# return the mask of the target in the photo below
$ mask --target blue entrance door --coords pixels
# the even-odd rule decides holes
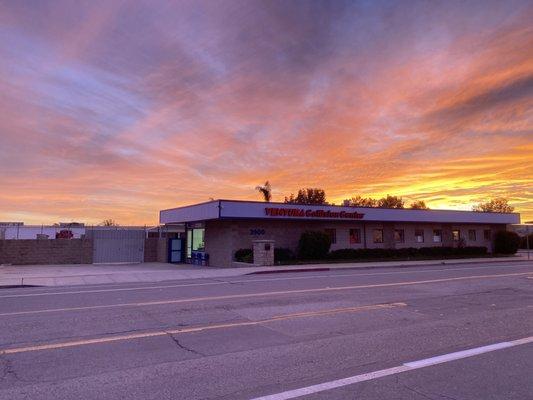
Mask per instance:
[[[169,262],[172,263],[180,263],[184,262],[184,243],[183,239],[170,239],[169,242]]]

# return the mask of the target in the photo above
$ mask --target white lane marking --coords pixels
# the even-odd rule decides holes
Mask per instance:
[[[533,343],[533,336],[507,342],[503,342],[443,355],[426,359],[405,363],[403,365],[353,376],[306,387],[254,398],[251,400],[286,400],[329,390],[357,383],[376,379],[391,375],[397,374],[465,358],[516,346]]]
[[[464,358],[469,357],[488,352],[502,349],[514,346],[509,342],[502,342],[486,346],[456,352],[438,356],[420,360],[412,362],[405,363],[404,365],[411,368],[421,368]]]
[[[269,395],[255,398],[251,400],[284,400],[291,399],[324,391],[330,390],[349,385],[370,380],[376,379],[410,370],[410,368],[405,366],[399,366],[391,368],[354,376],[347,378],[337,380],[293,390],[271,395]]]
[[[116,285],[106,285],[106,289],[66,291],[46,292],[19,294],[9,294],[0,296],[0,298],[12,298],[27,297],[46,296],[70,294],[96,293],[109,292],[149,290],[166,289],[171,288],[205,286],[216,285],[225,285],[239,283],[268,282],[274,281],[297,280],[327,278],[347,277],[370,276],[409,274],[436,272],[442,272],[470,270],[485,269],[502,266],[501,264],[493,266],[488,266],[457,268],[433,269],[428,269],[417,271],[401,271],[391,272],[361,273],[341,274],[309,275],[298,277],[269,278],[240,280],[231,280],[219,282],[211,282],[184,284],[165,285],[153,286],[141,286],[122,288],[116,288],[110,289],[109,286],[118,286]],[[218,278],[197,278],[206,280],[219,279],[223,279],[223,276]],[[511,267],[520,267],[513,264]]]
[[[208,283],[185,284],[172,285],[150,286],[145,286],[129,288],[121,288],[105,289],[91,290],[69,291],[51,292],[37,293],[33,293],[10,295],[6,295],[0,296],[0,298],[12,298],[25,297],[48,296],[56,295],[73,294],[94,293],[111,292],[130,291],[147,290],[151,290],[182,287],[195,286],[193,287],[200,286],[216,285],[227,284],[224,282],[206,282]]]

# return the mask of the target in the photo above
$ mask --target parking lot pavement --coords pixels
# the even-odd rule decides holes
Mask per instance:
[[[280,271],[296,270],[357,269],[407,267],[411,267],[427,265],[454,265],[527,261],[525,254],[521,254],[510,258],[484,258],[412,261],[365,262],[357,263],[317,264],[263,267],[217,268],[211,267],[193,266],[188,264],[145,263],[100,265],[90,264],[82,265],[78,264],[58,265],[8,265],[0,266],[0,286],[23,285],[48,286],[63,286],[126,283],[155,282],[178,280],[217,278],[246,275],[252,273],[270,273]]]

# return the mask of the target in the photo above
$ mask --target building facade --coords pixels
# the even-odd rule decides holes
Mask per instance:
[[[493,233],[506,228],[508,224],[520,223],[520,216],[516,213],[483,213],[466,211],[394,209],[332,206],[328,205],[306,205],[226,200],[216,200],[210,202],[160,211],[160,223],[168,226],[184,224],[186,231],[186,254],[189,258],[194,251],[209,254],[210,266],[228,267],[233,265],[235,251],[242,248],[251,248],[254,240],[273,240],[276,248],[287,248],[296,251],[301,234],[306,231],[323,231],[331,237],[331,250],[351,248],[392,248],[448,246],[484,246],[491,252]]]

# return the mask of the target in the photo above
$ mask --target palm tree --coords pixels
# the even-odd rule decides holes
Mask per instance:
[[[272,195],[271,192],[271,186],[268,180],[267,180],[263,186],[259,185],[255,187],[255,191],[256,190],[261,193],[263,197],[265,202],[270,202],[271,200]]]

